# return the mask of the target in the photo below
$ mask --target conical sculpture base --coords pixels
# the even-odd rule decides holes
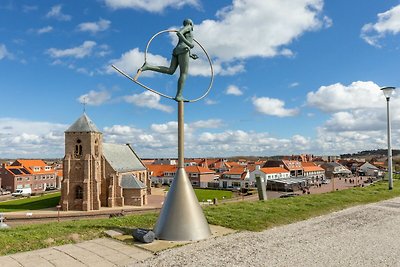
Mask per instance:
[[[162,208],[154,230],[156,238],[171,241],[193,241],[205,239],[211,236],[211,232],[209,226],[189,180],[186,172],[184,168],[178,168],[172,184]]]

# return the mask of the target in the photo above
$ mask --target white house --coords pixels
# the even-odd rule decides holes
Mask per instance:
[[[272,180],[286,178],[290,178],[290,171],[280,167],[268,167],[262,168],[261,169],[259,165],[257,165],[255,170],[251,172],[250,173],[249,183],[254,186],[256,183],[256,178],[259,177],[265,182],[269,180]]]
[[[374,176],[376,177],[382,175],[382,173],[379,169],[379,168],[375,166],[370,163],[367,162],[363,164],[359,167],[359,170],[358,170],[360,174],[362,173],[366,175],[367,176]]]
[[[225,172],[220,176],[219,180],[219,184],[220,188],[235,188],[237,187],[244,188],[249,186],[249,172],[246,167],[235,167]]]

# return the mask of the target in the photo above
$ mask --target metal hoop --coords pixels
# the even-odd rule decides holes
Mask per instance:
[[[195,39],[192,40],[202,49],[208,60],[210,66],[210,70],[211,74],[209,86],[208,87],[204,94],[198,98],[190,100],[184,100],[184,102],[196,102],[202,99],[209,94],[210,91],[213,83],[214,77],[214,72],[211,59],[208,54],[204,47]],[[136,83],[140,86],[146,89],[163,97],[170,99],[175,100],[175,98],[159,92],[133,79],[129,76],[117,68],[113,65],[112,66],[112,67],[122,74],[127,77],[132,81]],[[178,32],[177,30],[171,29],[166,29],[168,30],[163,30],[153,35],[147,43],[144,56],[145,62],[147,62],[147,55],[149,47],[154,38],[161,34],[168,32]]]

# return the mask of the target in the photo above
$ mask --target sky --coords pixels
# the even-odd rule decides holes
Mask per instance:
[[[194,38],[207,52],[212,60],[214,80],[210,93],[198,102],[185,104],[185,157],[265,156],[298,154],[335,155],[373,149],[387,148],[386,100],[380,89],[384,86],[400,86],[399,64],[400,60],[400,0],[337,0],[333,1],[313,0],[222,0],[216,1],[194,0],[106,0],[57,1],[0,0],[0,158],[47,158],[64,156],[64,131],[85,112],[101,131],[105,142],[114,143],[130,143],[141,158],[177,157],[177,103],[143,89],[111,68],[112,63],[133,77],[143,63],[146,46],[153,35],[163,30],[181,28],[184,19],[189,18],[194,22]],[[200,59],[190,61],[189,74],[183,93],[185,99],[196,99],[205,93],[210,82],[211,72],[204,52],[197,43],[192,50]],[[173,49],[177,41],[175,33],[164,32],[153,39],[147,52],[148,64],[169,65]],[[139,78],[140,82],[166,95],[175,96],[179,69],[173,76],[146,71]],[[400,149],[400,87],[390,100],[392,129],[392,148]]]

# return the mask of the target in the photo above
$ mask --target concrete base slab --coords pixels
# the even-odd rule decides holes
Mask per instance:
[[[185,245],[190,243],[197,242],[199,241],[173,241],[159,240],[155,240],[154,242],[146,244],[147,243],[142,243],[134,241],[132,236],[131,236],[124,235],[117,238],[126,242],[133,244],[138,247],[142,248],[149,251],[153,253],[157,253],[164,250]],[[211,228],[212,236],[209,238],[214,238],[234,233],[237,231],[232,229],[231,229],[220,226],[210,225],[210,230]]]

